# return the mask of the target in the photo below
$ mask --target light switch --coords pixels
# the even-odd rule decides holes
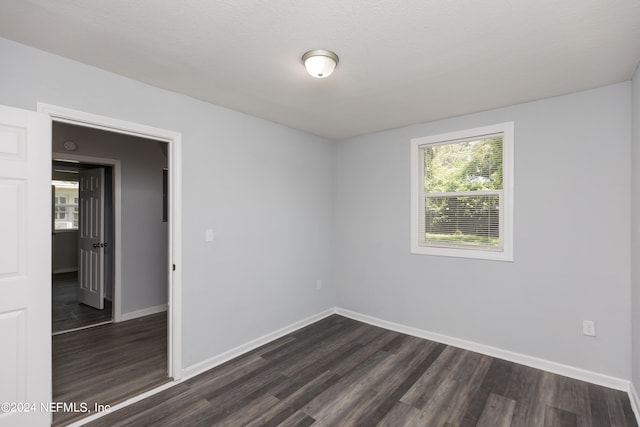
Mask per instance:
[[[205,241],[208,242],[212,242],[214,238],[214,234],[213,229],[206,229],[205,232]]]

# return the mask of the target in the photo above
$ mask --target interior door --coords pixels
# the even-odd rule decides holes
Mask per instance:
[[[28,426],[50,425],[50,414],[40,406],[51,401],[51,207],[50,203],[51,149],[51,123],[48,116],[30,111],[0,106],[0,198],[1,202],[0,217],[0,356],[0,402],[5,402],[0,410],[0,426]]]
[[[104,240],[104,190],[105,172],[104,167],[79,171],[79,248],[80,252],[79,259],[79,302],[98,309],[104,309],[104,248],[107,243]]]

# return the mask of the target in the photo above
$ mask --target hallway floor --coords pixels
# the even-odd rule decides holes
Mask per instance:
[[[110,300],[105,299],[104,304],[104,310],[99,310],[85,305],[78,302],[78,283],[77,272],[54,274],[52,277],[52,333],[75,329],[112,320],[112,304]]]

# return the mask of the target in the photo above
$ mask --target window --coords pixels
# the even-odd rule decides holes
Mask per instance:
[[[55,205],[55,219],[58,220],[58,219],[62,220],[66,219],[66,211],[65,207],[57,205],[56,207]]]
[[[54,227],[56,230],[71,229],[78,229],[78,200],[79,196],[78,189],[78,182],[55,180],[51,182],[55,189],[54,200]]]
[[[411,253],[422,254],[513,261],[513,122],[427,137],[411,139]]]

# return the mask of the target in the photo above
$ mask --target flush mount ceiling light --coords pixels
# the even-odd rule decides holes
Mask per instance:
[[[65,141],[63,145],[64,148],[69,151],[74,151],[78,148],[77,144],[72,141]]]
[[[306,52],[302,57],[302,61],[310,75],[316,78],[325,78],[332,74],[339,60],[337,55],[333,52],[321,49],[317,49]]]

